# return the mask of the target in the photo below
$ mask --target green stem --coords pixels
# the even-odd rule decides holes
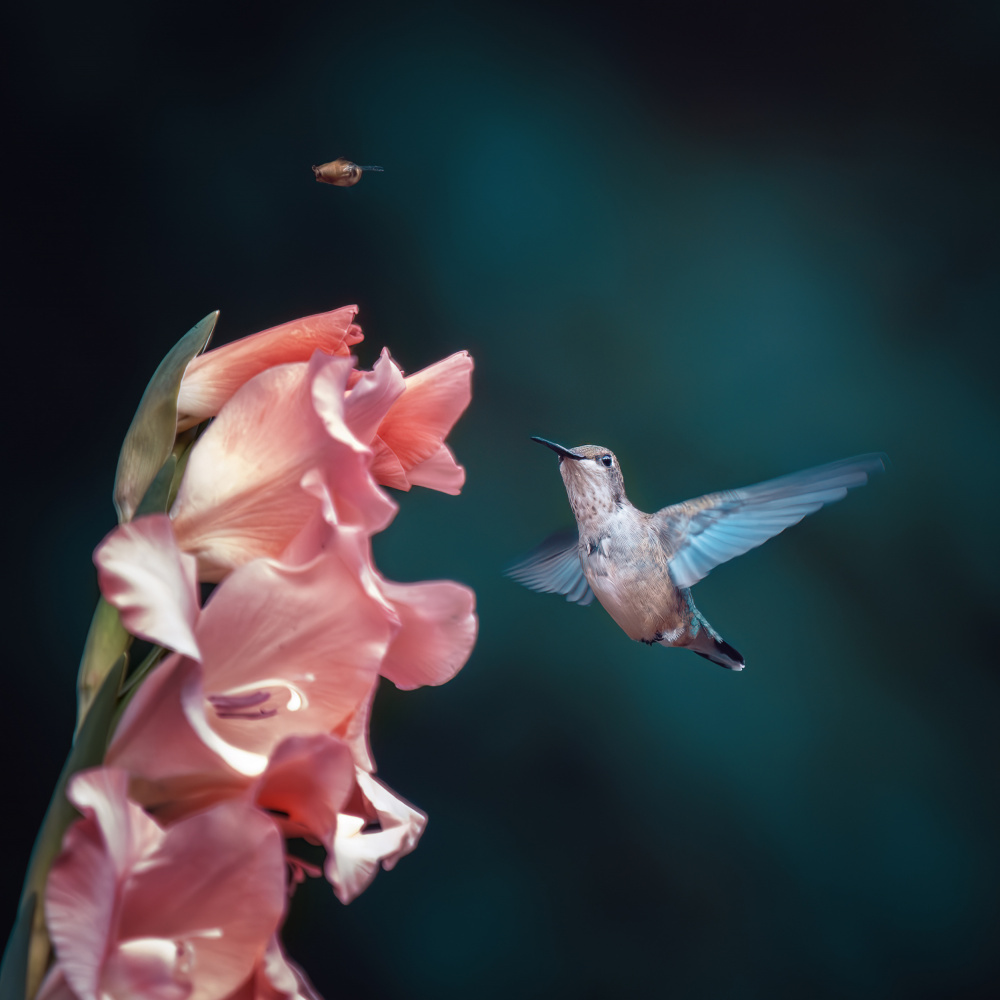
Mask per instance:
[[[46,928],[43,902],[45,886],[50,868],[61,848],[63,836],[77,814],[64,793],[70,778],[79,771],[103,762],[110,727],[127,664],[127,654],[123,652],[107,672],[78,731],[47,810],[30,859],[16,922],[5,952],[0,977],[0,999],[5,1000],[30,1000],[35,996],[49,964],[52,946]]]

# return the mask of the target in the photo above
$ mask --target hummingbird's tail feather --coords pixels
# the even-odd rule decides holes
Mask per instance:
[[[701,629],[692,641],[685,647],[709,660],[726,668],[738,671],[744,669],[745,661],[741,654],[732,646],[720,638],[711,634],[708,629]]]

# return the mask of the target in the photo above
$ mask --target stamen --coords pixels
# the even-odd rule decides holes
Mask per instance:
[[[305,692],[298,686],[289,680],[281,678],[264,678],[243,687],[232,688],[226,695],[209,695],[208,699],[214,708],[225,711],[245,709],[259,704],[273,697],[278,704],[278,708],[288,711],[299,711],[309,707],[309,701]],[[304,680],[311,682],[315,680],[314,675],[305,675]],[[281,705],[282,691],[286,694],[286,701]]]
[[[226,711],[216,709],[216,717],[220,719],[262,719],[272,717],[278,713],[277,709],[258,710],[257,712],[248,712]]]
[[[271,696],[268,691],[257,690],[243,694],[236,694],[232,695],[222,694],[208,694],[207,699],[215,709],[225,711],[243,709],[255,706],[267,701]]]
[[[257,690],[246,694],[226,695],[214,694],[208,695],[207,699],[215,710],[218,719],[259,719],[268,718],[277,714],[278,708],[259,709],[252,711],[247,711],[255,706],[260,705],[269,700],[271,696],[267,691]]]

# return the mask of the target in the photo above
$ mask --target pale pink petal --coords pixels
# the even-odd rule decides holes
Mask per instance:
[[[379,672],[401,688],[410,689],[426,684],[441,684],[452,678],[467,660],[476,638],[475,594],[468,588],[448,580],[414,584],[398,584],[384,579],[374,568],[369,535],[362,529],[338,525],[330,491],[320,476],[311,474],[303,480],[304,486],[317,498],[329,532],[334,537],[342,558],[370,597],[382,605],[393,626],[393,639]],[[313,524],[312,531],[320,530]]]
[[[379,428],[379,436],[397,456],[406,470],[431,457],[438,449],[456,421],[471,401],[471,372],[474,364],[467,352],[461,351],[405,379],[406,389],[386,415]]]
[[[402,622],[379,672],[401,689],[408,690],[424,685],[439,685],[451,679],[466,662],[475,643],[477,632],[477,619],[475,613],[475,594],[471,589],[451,581],[436,581],[412,584],[401,584],[383,579],[380,586]]]
[[[131,776],[130,796],[166,822],[239,794],[247,787],[250,779],[207,745],[192,726],[184,709],[184,701],[194,699],[200,707],[205,705],[201,666],[197,662],[174,655],[159,665],[141,685],[125,711],[106,756],[107,764],[127,770]]]
[[[49,970],[36,995],[35,1000],[81,1000],[70,988],[61,966],[57,962]]]
[[[225,403],[244,384],[262,371],[281,364],[308,361],[316,349],[330,355],[348,356],[350,347],[363,339],[361,328],[352,322],[358,308],[352,305],[295,320],[213,349],[194,359],[185,372],[178,398],[178,432],[217,414]]]
[[[215,710],[210,726],[223,741],[239,749],[267,757],[286,736],[332,731],[352,714],[368,695],[394,629],[383,607],[366,593],[358,578],[341,557],[337,535],[331,530],[328,545],[311,563],[290,567],[268,560],[256,560],[234,572],[213,593],[201,615],[196,633],[203,655],[205,696]],[[243,712],[240,699],[260,699]]]
[[[162,839],[162,833],[139,807],[126,800],[128,776],[122,771],[99,769],[75,775],[68,788],[67,797],[83,812],[83,818],[72,825],[65,835],[62,852],[53,864],[47,884],[45,907],[47,925],[65,978],[80,1000],[95,1000],[99,992],[104,958],[115,927],[123,882],[145,849]]]
[[[399,459],[380,437],[376,436],[371,445],[373,456],[371,468],[371,473],[374,479],[380,484],[404,491],[409,491],[412,485],[407,473]]]
[[[186,1000],[195,989],[186,966],[188,957],[183,946],[168,938],[157,937],[136,939],[120,942],[107,957],[103,970],[101,997],[109,999],[142,998],[142,1000]]]
[[[70,781],[67,790],[67,798],[85,815],[92,816],[100,829],[107,852],[119,877],[137,864],[140,858],[156,848],[162,840],[162,829],[133,803],[127,800],[127,776],[113,768],[96,768],[76,774]]]
[[[282,920],[286,898],[283,841],[275,822],[244,799],[228,801],[169,826],[159,847],[133,872],[121,907],[120,926],[131,939],[170,939],[178,944],[194,985],[192,1000],[213,1000],[234,990],[250,975]]]
[[[334,494],[340,522],[362,525],[370,534],[384,529],[395,515],[397,508],[394,502],[381,490],[371,472],[372,453],[365,438],[358,435],[355,422],[365,431],[366,416],[387,406],[396,389],[393,379],[394,366],[388,360],[374,380],[365,372],[349,392],[342,370],[331,366],[317,367],[312,382],[312,395],[315,411],[333,440],[347,444],[353,453],[348,454],[342,448],[336,453],[336,462],[327,464],[322,468]]]
[[[421,486],[452,495],[458,495],[464,486],[466,475],[464,467],[457,463],[453,454],[447,445],[442,444],[438,450],[428,458],[412,467],[406,474],[410,485]],[[395,485],[387,481],[385,485]]]
[[[404,392],[406,385],[401,369],[391,359],[388,350],[384,348],[370,373],[364,372],[348,393],[344,406],[345,419],[353,434],[367,445],[374,439],[381,423],[392,406]]]
[[[199,658],[200,654],[193,630],[198,613],[197,567],[195,558],[182,552],[177,544],[169,518],[164,514],[154,514],[123,524],[110,533],[93,553],[103,597],[120,612],[123,625],[131,634],[194,658]]]
[[[325,872],[339,900],[346,904],[356,897],[371,883],[380,866],[386,870],[392,869],[400,858],[414,849],[426,825],[426,815],[411,806],[366,772],[358,769],[356,773],[357,781],[368,810],[368,816],[379,824],[379,829],[371,829],[364,817],[343,815],[339,818],[333,851],[328,853]]]
[[[301,968],[287,958],[281,946],[280,939],[276,935],[270,943],[263,958],[257,967],[253,976],[235,992],[224,1000],[323,1000]]]
[[[334,734],[343,740],[349,746],[355,765],[371,773],[376,769],[370,746],[370,725],[371,713],[378,686],[377,678],[367,697],[353,714],[334,730]]]
[[[345,807],[355,787],[355,769],[350,749],[344,741],[327,734],[288,737],[277,747],[257,785],[256,801],[262,808],[286,816],[280,823],[287,837],[305,836],[325,844],[332,844],[337,824],[337,816]]]
[[[369,474],[370,451],[351,434],[342,420],[343,397],[352,359],[329,357],[317,352],[309,363],[274,367],[250,380],[229,401],[192,450],[178,495],[171,513],[180,547],[198,557],[200,579],[219,580],[235,567],[259,556],[279,556],[316,511],[316,500],[299,486],[304,475],[313,468],[321,468],[346,516],[372,531],[384,528],[395,514],[395,506],[378,488]],[[320,404],[314,402],[314,382]]]

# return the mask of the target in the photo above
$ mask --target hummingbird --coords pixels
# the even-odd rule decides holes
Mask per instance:
[[[577,528],[555,533],[506,571],[510,577],[532,590],[564,594],[566,599],[586,606],[596,597],[629,638],[646,643],[686,648],[727,669],[743,670],[745,658],[716,632],[694,604],[690,588],[715,567],[758,546],[821,507],[843,498],[849,489],[866,484],[869,474],[885,469],[884,455],[872,453],[841,460],[739,489],[712,493],[663,508],[652,514],[640,511],[628,501],[617,457],[605,447],[587,444],[571,449],[537,436],[531,438],[556,452],[560,469]]]

